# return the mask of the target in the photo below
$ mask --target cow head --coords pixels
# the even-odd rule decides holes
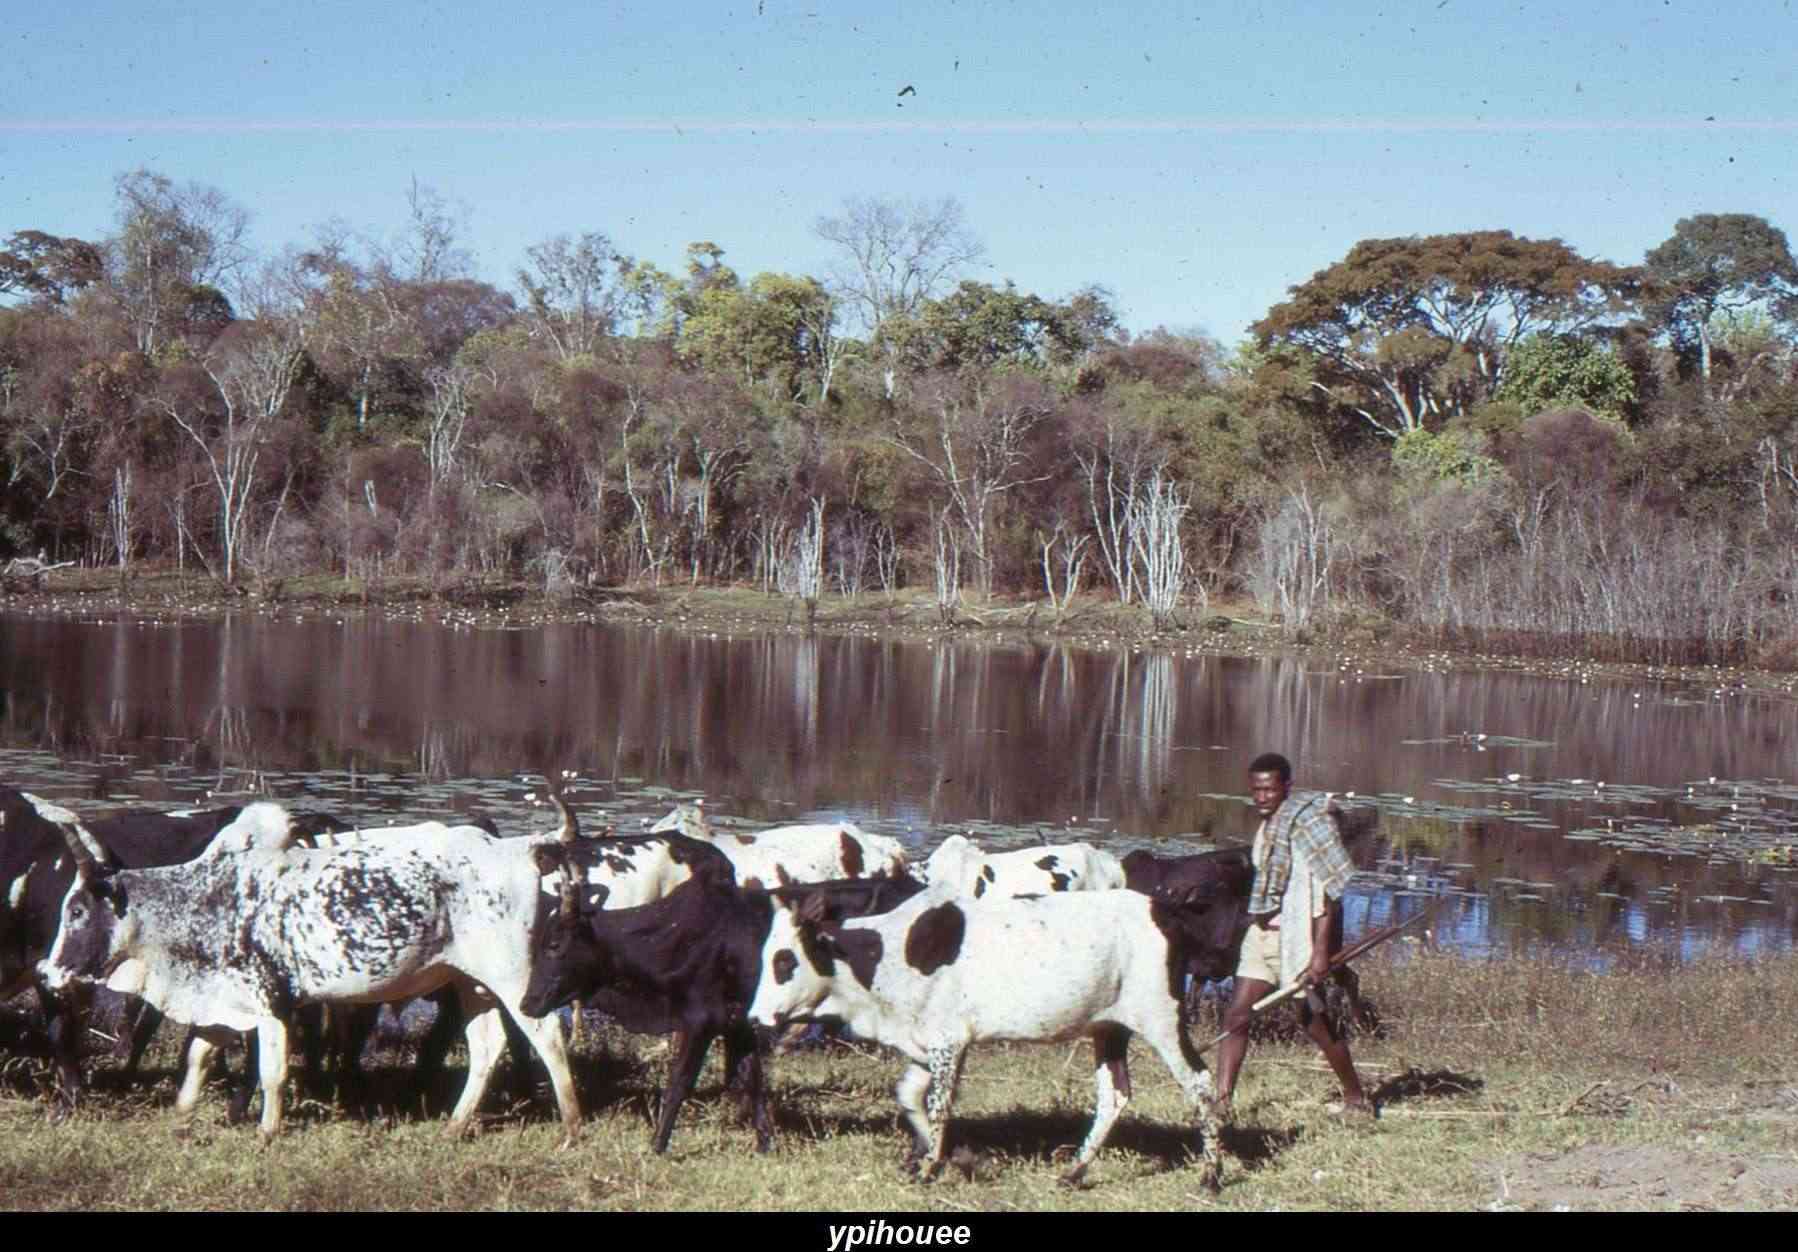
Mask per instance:
[[[1191,970],[1199,978],[1218,979],[1232,976],[1239,962],[1240,946],[1248,925],[1247,904],[1254,873],[1248,852],[1240,848],[1207,854],[1205,872],[1198,882],[1180,891],[1178,899],[1168,899],[1166,893],[1155,893],[1154,900],[1174,906],[1181,915],[1180,928],[1190,940]]]
[[[843,965],[851,956],[835,926],[828,921],[829,903],[824,892],[795,891],[790,887],[776,895],[777,903],[763,950],[761,972],[748,1016],[753,1025],[766,1028],[783,1026],[789,1021],[814,1016],[832,993],[840,971],[847,973]]]
[[[602,909],[610,888],[603,884],[587,884],[577,854],[567,846],[559,843],[535,847],[532,853],[541,874],[560,876],[555,905],[541,911],[531,944],[531,975],[520,1007],[528,1016],[541,1017],[576,999],[608,979],[611,963],[608,950],[595,940],[589,922]]]
[[[103,981],[128,954],[138,920],[130,913],[128,896],[108,853],[70,811],[37,801],[40,814],[58,825],[77,863],[77,875],[63,901],[57,935],[48,956],[38,964],[39,977],[49,988],[60,989],[72,980]]]

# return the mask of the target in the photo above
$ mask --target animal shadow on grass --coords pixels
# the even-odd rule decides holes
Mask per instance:
[[[1427,1071],[1413,1066],[1402,1073],[1384,1081],[1370,1095],[1375,1106],[1382,1108],[1420,1099],[1441,1098],[1471,1094],[1484,1088],[1484,1079],[1446,1069]]]
[[[982,1116],[952,1116],[947,1132],[953,1157],[963,1161],[970,1151],[975,1157],[998,1156],[1067,1168],[1092,1124],[1091,1113],[1017,1109],[1001,1114]],[[1195,1126],[1166,1123],[1125,1116],[1114,1125],[1105,1147],[1146,1159],[1163,1171],[1191,1167],[1197,1160],[1198,1135]]]
[[[1297,1127],[1270,1127],[1248,1124],[1239,1120],[1221,1128],[1220,1143],[1227,1158],[1237,1161],[1247,1170],[1258,1170],[1269,1164],[1281,1153],[1289,1148],[1298,1140],[1300,1132]]]

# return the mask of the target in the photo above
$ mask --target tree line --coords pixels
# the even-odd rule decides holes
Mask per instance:
[[[532,580],[557,595],[601,585],[736,582],[805,599],[924,587],[947,618],[970,596],[1030,595],[1063,612],[1082,593],[1141,605],[1158,624],[1200,619],[1213,596],[1250,596],[1296,632],[1397,627],[1454,642],[1643,659],[1798,663],[1798,270],[1782,230],[1752,214],[1692,215],[1637,264],[1617,264],[1503,230],[1365,240],[1290,292],[1233,348],[1197,334],[1127,332],[1104,286],[1051,297],[966,276],[984,254],[958,202],[849,198],[813,226],[836,262],[826,274],[737,274],[715,242],[694,242],[675,271],[627,253],[600,231],[550,236],[527,249],[507,289],[476,279],[454,205],[415,183],[399,235],[379,241],[336,221],[271,257],[249,248],[247,211],[217,189],[139,169],[116,178],[113,233],[94,241],[19,228],[0,246],[0,550],[132,571],[171,566],[242,587],[328,571],[367,586],[405,578],[439,592],[484,579]]]

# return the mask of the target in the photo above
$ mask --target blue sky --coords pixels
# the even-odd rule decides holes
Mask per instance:
[[[253,213],[257,247],[271,253],[333,216],[376,236],[399,228],[413,177],[463,206],[480,276],[506,287],[527,246],[553,234],[604,230],[622,250],[677,270],[689,241],[714,240],[744,277],[763,270],[824,273],[830,256],[810,226],[848,195],[958,197],[990,256],[976,276],[1060,297],[1091,281],[1111,287],[1130,327],[1200,329],[1233,343],[1274,301],[1363,238],[1491,228],[1562,239],[1587,254],[1633,263],[1692,212],[1752,212],[1798,233],[1798,16],[1790,0],[1724,6],[1665,0],[1570,5],[1459,0],[1358,4],[833,4],[825,0],[752,0],[738,4],[246,3],[72,2],[55,13],[12,14],[0,42],[0,235],[27,228],[98,238],[111,228],[113,177],[138,166],[220,187]]]

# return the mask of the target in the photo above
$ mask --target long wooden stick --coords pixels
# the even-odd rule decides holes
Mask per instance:
[[[1434,914],[1441,902],[1439,901],[1405,921],[1379,930],[1338,953],[1329,963],[1329,973],[1334,971]],[[1286,986],[1271,992],[1253,1005],[1250,1012],[1250,1020],[1278,1004],[1311,988],[1314,985],[1308,972]],[[1201,1054],[1210,1050],[1229,1037],[1234,1031],[1225,1030],[1197,1050]],[[1246,1029],[1247,1022],[1236,1030]]]

